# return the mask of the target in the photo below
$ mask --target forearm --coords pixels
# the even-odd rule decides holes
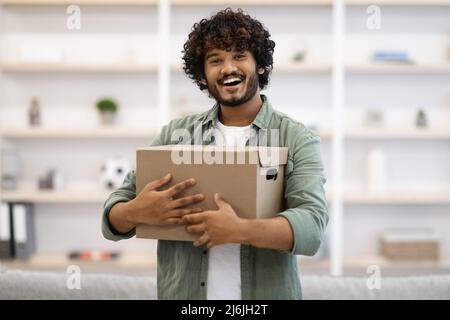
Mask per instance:
[[[131,208],[130,207],[130,202],[119,202],[112,207],[109,213],[109,221],[112,227],[117,231],[121,233],[127,233],[137,226],[130,221]]]
[[[283,217],[274,217],[276,218],[264,219],[242,219],[242,223],[240,229],[241,239],[240,243],[251,245],[255,247],[285,251],[291,251],[293,246],[294,240],[293,232],[287,219]]]

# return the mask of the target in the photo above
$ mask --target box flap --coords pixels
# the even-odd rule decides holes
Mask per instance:
[[[265,168],[287,164],[288,151],[288,147],[269,147],[261,146],[239,147],[212,146],[192,145],[165,145],[163,146],[158,146],[138,148],[137,151],[153,150],[156,151],[176,151],[201,153],[208,152],[219,152],[228,153],[233,152],[237,154],[248,153],[249,158],[245,158],[248,163],[256,164],[258,160],[260,166]],[[257,153],[257,159],[255,158]],[[201,156],[200,160],[203,160]]]

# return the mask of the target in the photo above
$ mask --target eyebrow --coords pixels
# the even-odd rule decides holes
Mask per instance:
[[[215,52],[208,54],[205,59],[208,59],[215,56],[218,56],[219,54]]]

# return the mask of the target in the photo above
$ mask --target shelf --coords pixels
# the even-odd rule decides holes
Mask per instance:
[[[345,70],[350,73],[377,73],[384,74],[388,73],[397,74],[450,74],[450,63],[431,65],[400,64],[398,63],[371,63],[373,64],[357,65],[348,65]]]
[[[353,128],[345,130],[344,138],[351,140],[370,140],[374,139],[393,140],[415,140],[419,141],[426,140],[446,140],[450,139],[450,130],[445,128],[425,128],[421,129],[413,128],[362,128]],[[323,140],[332,139],[333,135],[332,131],[328,129],[324,129],[317,132]]]
[[[431,260],[391,260],[379,255],[362,255],[358,256],[343,257],[343,275],[349,277],[362,277],[366,278],[368,274],[367,271],[368,267],[374,265],[380,267],[382,276],[387,277],[427,276],[431,274],[450,274],[450,257],[441,257],[441,259],[435,261]],[[312,257],[301,257],[299,260],[299,266],[300,272],[304,275],[329,275],[330,259],[327,257],[320,258]]]
[[[91,203],[100,204],[104,202],[112,191],[103,191],[105,192],[97,191],[62,191],[58,192],[52,191],[32,191],[3,191],[0,195],[0,200],[7,202],[20,202],[42,204],[82,204]]]
[[[394,6],[445,6],[450,5],[450,0],[377,0],[376,2],[365,0],[346,0],[346,4],[353,6],[357,5],[364,6],[368,6],[374,4],[381,6],[387,5]]]
[[[428,275],[431,273],[444,272],[448,273],[450,270],[450,257],[443,257],[440,259],[435,261],[431,260],[394,260],[388,259],[380,255],[365,255],[360,256],[344,257],[343,264],[346,276],[367,276],[367,268],[372,265],[376,265],[382,269],[382,274],[386,276],[390,275],[391,276],[399,275],[403,276],[425,274],[423,275]],[[328,274],[329,269],[330,259],[326,257],[312,257],[302,256],[299,260],[299,266],[302,274]]]
[[[274,67],[273,72],[282,72],[286,73],[293,72],[318,73],[330,73],[332,70],[332,66],[329,64],[318,64],[298,63],[282,63],[278,64],[274,64]]]
[[[15,72],[19,73],[22,72],[26,73],[31,72],[31,73],[35,72],[39,73],[44,72],[61,72],[90,73],[103,72],[107,73],[111,72],[149,73],[155,73],[158,68],[158,64],[138,64],[128,63],[106,64],[79,64],[57,63],[5,63],[0,65],[0,71],[5,72]]]
[[[10,260],[1,260],[2,268],[11,270],[18,269],[22,270],[45,271],[62,272],[66,273],[67,268],[71,265],[77,265],[85,272],[89,273],[93,272],[108,273],[143,274],[156,276],[156,252],[148,251],[142,252],[121,252],[119,258],[108,261],[90,261],[75,259],[73,260],[68,257],[67,253],[61,252],[36,253],[28,260],[20,260],[16,259]]]
[[[87,129],[80,130],[76,128],[71,130],[66,128],[64,129],[29,128],[19,129],[4,129],[0,131],[0,137],[12,139],[109,139],[111,138],[118,139],[122,138],[127,139],[140,138],[145,139],[154,137],[158,132],[155,130],[151,130],[117,127],[119,128],[101,128],[86,130]]]
[[[171,0],[172,5],[180,6],[187,5],[185,6],[208,5],[208,6],[215,5],[225,5],[229,6],[234,5],[300,5],[323,6],[321,5],[331,6],[333,0],[256,0],[207,0]],[[75,2],[78,5],[157,5],[159,1],[157,0],[79,0]],[[68,0],[0,0],[0,4],[11,5],[65,5],[74,4],[74,1]]]
[[[425,194],[417,192],[387,192],[384,194],[372,194],[357,192],[345,192],[344,199],[345,204],[352,205],[450,205],[450,192],[442,192]]]
[[[344,257],[344,266],[351,268],[362,268],[367,269],[368,266],[373,265],[377,265],[384,270],[388,268],[393,269],[397,269],[410,270],[415,269],[418,271],[421,269],[450,269],[450,257],[443,257],[438,260],[396,260],[388,259],[380,255],[374,255],[372,256],[368,256]]]
[[[157,5],[159,1],[157,0],[79,0],[75,1],[71,0],[0,0],[0,4],[7,5],[69,5],[73,4],[80,5],[138,5]]]
[[[207,6],[216,5],[224,5],[228,6],[239,5],[243,6],[256,5],[260,6],[269,5],[279,5],[277,6],[286,5],[296,5],[319,6],[331,6],[333,1],[334,0],[226,0],[228,1],[222,0],[171,0],[172,5],[176,5],[180,6],[184,5],[188,6],[201,5],[209,5]]]
[[[106,64],[76,64],[54,63],[4,63],[0,65],[0,71],[12,73],[43,72],[65,72],[84,73],[109,72],[156,73],[158,69],[158,64],[138,64],[128,63]],[[450,64],[426,65],[396,64],[382,63],[378,64],[357,65],[348,65],[345,72],[352,73],[377,73],[384,74],[388,73],[397,74],[412,74],[416,73],[421,74],[450,74]],[[333,67],[329,64],[315,64],[293,63],[274,64],[274,72],[291,73],[331,73]],[[172,64],[170,69],[174,72],[182,72],[182,66],[178,64]]]
[[[349,139],[401,139],[424,140],[431,140],[450,139],[450,130],[445,128],[441,129],[424,128],[422,129],[412,128],[410,129],[406,128],[402,129],[380,128],[375,128],[371,129],[365,128],[355,128],[346,131],[345,137]]]
[[[59,129],[55,128],[6,128],[0,131],[0,137],[7,139],[112,139],[110,138],[119,139],[143,139],[155,137],[159,132],[159,130],[154,130],[116,127],[118,128],[108,128],[104,128],[90,129],[86,130],[86,129],[81,130],[77,128],[70,129],[64,128]],[[331,131],[320,131],[320,135],[322,139],[331,139]]]

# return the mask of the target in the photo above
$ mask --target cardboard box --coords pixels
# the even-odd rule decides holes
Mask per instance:
[[[231,204],[238,215],[243,218],[270,218],[283,210],[284,188],[284,166],[287,161],[288,148],[255,147],[235,148],[230,148],[211,146],[197,146],[171,145],[137,149],[136,159],[136,190],[139,194],[148,182],[161,178],[168,173],[172,173],[172,179],[165,189],[177,183],[190,178],[195,178],[197,182],[195,186],[179,194],[176,198],[191,194],[203,193],[206,198],[203,202],[193,205],[206,210],[217,210],[213,197],[214,193],[219,193],[225,201]],[[138,225],[136,231],[137,238],[191,241],[198,239],[198,235],[186,233],[184,225]]]
[[[381,254],[388,259],[397,260],[438,260],[439,256],[439,236],[432,231],[422,230],[411,230],[407,231],[403,230],[401,231],[392,231],[383,233],[380,238],[381,250]]]

